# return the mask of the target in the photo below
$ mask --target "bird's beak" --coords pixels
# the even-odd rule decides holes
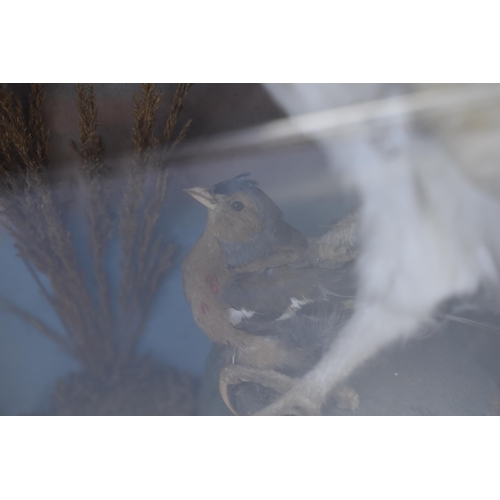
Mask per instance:
[[[213,195],[211,191],[212,188],[200,187],[193,187],[195,188],[184,189],[185,193],[186,192],[209,209],[211,210],[215,210],[216,206],[215,200]]]

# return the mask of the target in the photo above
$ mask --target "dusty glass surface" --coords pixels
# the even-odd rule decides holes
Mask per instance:
[[[433,144],[432,158],[445,154],[459,165],[482,165],[484,172],[496,168],[499,156],[500,92],[498,86],[397,84],[245,84],[173,84],[141,85],[124,84],[27,86],[14,84],[1,87],[1,108],[0,293],[0,407],[2,414],[123,414],[148,415],[231,414],[219,395],[219,372],[225,363],[238,365],[238,353],[229,358],[224,342],[218,348],[197,325],[183,291],[181,265],[205,228],[207,210],[183,190],[216,184],[247,172],[283,212],[285,221],[309,237],[318,238],[360,204],[358,196],[339,174],[340,169],[373,161],[376,154],[386,162],[400,154],[402,135],[407,144]],[[476,297],[465,306],[448,301],[433,322],[424,324],[414,339],[394,342],[352,373],[346,383],[359,397],[357,408],[348,408],[332,398],[321,411],[333,415],[487,415],[500,413],[500,371],[497,361],[500,350],[500,325],[491,301]],[[281,390],[259,378],[230,384],[227,395],[238,413],[252,413],[275,400]],[[424,281],[414,293],[426,294]],[[342,325],[332,328],[333,339]]]

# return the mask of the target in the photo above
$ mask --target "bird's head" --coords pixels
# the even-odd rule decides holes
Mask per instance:
[[[218,183],[211,187],[197,187],[184,190],[190,195],[205,206],[208,210],[207,226],[205,232],[217,239],[222,246],[227,260],[230,265],[240,265],[256,258],[267,257],[284,236],[285,226],[281,211],[271,199],[258,187],[256,181],[248,179],[248,174],[241,174],[234,178]]]

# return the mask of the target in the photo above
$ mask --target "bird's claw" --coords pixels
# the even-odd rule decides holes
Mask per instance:
[[[322,406],[324,397],[315,390],[315,387],[306,381],[300,381],[286,393],[274,402],[256,413],[256,415],[290,415],[305,416],[322,415]],[[359,405],[359,394],[353,389],[344,384],[341,384],[332,391],[332,396],[335,401],[336,405],[339,409],[353,411],[357,409]]]
[[[222,368],[219,378],[219,388],[221,396],[224,402],[233,414],[239,415],[233,404],[230,396],[229,387],[235,385],[245,382],[257,383],[274,390],[281,394],[285,393],[290,390],[295,382],[293,378],[272,370],[263,370],[236,364],[229,364]]]
[[[321,403],[314,397],[310,394],[306,386],[299,382],[290,390],[274,402],[256,413],[255,415],[264,416],[290,415],[297,416],[306,416],[321,415]]]

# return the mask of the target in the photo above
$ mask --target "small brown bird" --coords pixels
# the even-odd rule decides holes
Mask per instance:
[[[227,385],[243,382],[258,382],[279,392],[287,390],[293,382],[293,377],[301,376],[317,362],[340,326],[350,314],[354,289],[350,264],[331,262],[318,264],[317,240],[307,237],[285,222],[281,211],[246,173],[208,188],[197,187],[185,190],[208,209],[206,228],[183,264],[183,284],[186,297],[192,308],[195,321],[210,339],[226,346],[228,367],[221,374],[221,391],[226,404],[235,412],[227,391]],[[356,406],[351,391],[347,396],[348,402],[340,404],[350,407]],[[345,387],[337,391],[341,398]]]

